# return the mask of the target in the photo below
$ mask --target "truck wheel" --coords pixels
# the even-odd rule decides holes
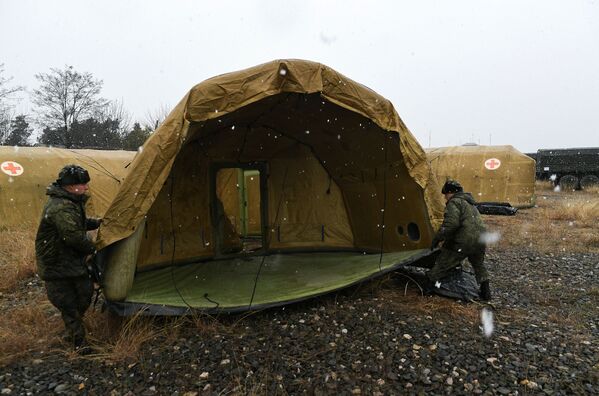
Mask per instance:
[[[578,186],[578,179],[576,176],[572,175],[563,175],[559,180],[559,185],[561,190],[564,191],[571,191],[575,190]]]
[[[580,181],[580,183],[581,189],[586,190],[593,187],[598,187],[599,185],[599,177],[598,177],[594,175],[585,175]]]

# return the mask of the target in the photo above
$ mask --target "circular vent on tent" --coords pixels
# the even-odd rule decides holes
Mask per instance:
[[[420,231],[418,225],[414,223],[409,223],[407,227],[408,237],[412,240],[417,242],[420,238]]]

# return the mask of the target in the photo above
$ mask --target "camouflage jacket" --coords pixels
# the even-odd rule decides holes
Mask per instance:
[[[443,223],[436,237],[439,241],[445,241],[443,246],[448,249],[460,252],[467,254],[484,248],[484,244],[481,241],[481,236],[485,231],[485,226],[477,209],[474,205],[475,201],[470,193],[459,192],[454,194],[452,198],[446,204]]]
[[[98,220],[86,218],[84,206],[88,197],[84,195],[75,195],[68,192],[55,183],[48,187],[46,193],[49,197],[43,211],[42,218],[37,233],[35,242],[37,267],[39,276],[44,280],[49,280],[86,275],[88,270],[85,261],[86,256],[95,252],[95,247],[93,243],[88,237],[86,231],[98,228],[99,224]]]

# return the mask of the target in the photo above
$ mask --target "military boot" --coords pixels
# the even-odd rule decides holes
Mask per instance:
[[[481,283],[480,288],[480,296],[481,300],[486,301],[487,301],[491,300],[491,294],[488,280],[486,280]]]

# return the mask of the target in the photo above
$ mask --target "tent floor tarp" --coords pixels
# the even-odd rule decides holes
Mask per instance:
[[[158,269],[137,274],[133,287],[124,302],[107,302],[109,309],[121,315],[129,315],[139,311],[152,315],[180,315],[195,310],[207,312],[239,312],[277,306],[292,303],[347,287],[384,274],[414,262],[431,254],[429,248],[409,251],[385,253],[382,257],[378,254],[367,254],[356,252],[330,252],[277,254],[210,261]]]

